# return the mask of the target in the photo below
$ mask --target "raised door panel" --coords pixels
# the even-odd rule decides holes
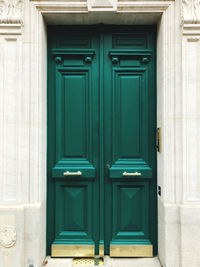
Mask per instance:
[[[116,243],[120,241],[121,245],[124,241],[125,244],[130,243],[143,242],[149,242],[148,237],[148,184],[144,183],[134,182],[136,183],[123,182],[125,183],[113,183],[113,208],[112,225],[112,229],[113,233],[112,234],[113,238],[111,244]]]
[[[57,69],[56,80],[56,154],[56,164],[53,169],[52,172],[53,177],[63,177],[63,175],[66,171],[71,172],[79,171],[82,173],[81,177],[86,178],[95,178],[95,169],[93,165],[93,154],[92,115],[92,98],[90,74],[89,69],[71,69],[63,68],[61,69]]]
[[[113,122],[112,129],[112,166],[109,171],[110,173],[110,178],[119,178],[123,177],[124,173],[131,173],[136,172],[141,173],[140,178],[152,178],[152,170],[148,162],[148,140],[149,136],[148,127],[149,122],[148,119],[148,95],[147,84],[148,72],[147,68],[129,68],[124,69],[122,68],[113,68],[113,98],[112,121]]]
[[[92,201],[91,201],[93,197],[92,192],[92,187],[91,183],[83,182],[76,183],[72,182],[57,182],[56,187],[56,237],[53,244],[55,244],[63,242],[67,244],[75,243],[92,242]]]
[[[112,34],[112,48],[117,49],[147,49],[148,41],[147,43],[147,38],[146,34],[140,33],[128,33],[125,32],[121,33],[116,33]]]

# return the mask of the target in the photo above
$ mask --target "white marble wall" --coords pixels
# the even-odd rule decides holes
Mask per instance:
[[[162,144],[161,153],[158,153],[158,185],[161,186],[161,196],[158,197],[158,245],[159,257],[163,266],[170,267],[181,266],[180,259],[181,250],[180,247],[180,227],[179,208],[178,204],[181,198],[181,190],[178,189],[181,184],[182,178],[180,170],[182,169],[181,134],[181,85],[181,46],[182,38],[180,29],[181,19],[181,8],[180,1],[176,1],[167,8],[158,24],[157,55],[157,124],[162,130]]]
[[[46,46],[46,34],[41,32],[45,29],[40,15],[40,21],[30,21],[30,17],[33,11],[39,15],[35,7],[31,11],[29,1],[16,0],[1,0],[0,5],[0,121],[0,234],[0,267],[9,267],[13,266],[20,267],[40,267],[45,257],[46,217],[46,210],[45,206],[46,196],[46,106],[46,90],[39,90],[46,87]],[[39,41],[35,29],[36,24],[40,32],[43,39]],[[44,80],[38,77],[39,72],[44,73]]]
[[[21,185],[22,185],[21,174],[24,165],[20,159],[21,136],[22,126],[22,112],[21,107],[22,85],[22,38],[20,28],[18,32],[12,32],[12,26],[6,29],[7,32],[0,35],[0,80],[1,84],[0,99],[0,124],[1,134],[0,145],[1,149],[0,168],[0,174],[2,185],[0,188],[0,201],[3,202],[14,202],[12,203],[20,202],[23,197]],[[0,32],[5,29],[0,26]]]
[[[33,0],[0,0],[0,152],[0,267],[40,267],[45,257],[46,215],[46,73],[46,24],[106,23],[121,24],[149,24],[157,22],[158,26],[157,49],[157,100],[158,126],[162,128],[162,152],[158,154],[158,183],[161,187],[162,193],[158,198],[159,259],[164,267],[195,267],[200,266],[199,254],[200,248],[200,179],[198,157],[200,146],[198,139],[200,135],[200,94],[199,90],[200,82],[200,4],[198,0],[177,0],[171,1],[145,0],[107,0],[101,1],[97,0],[79,1],[45,0],[41,1]]]
[[[200,3],[194,0],[193,7],[189,6],[190,8],[186,14],[186,20],[183,26],[182,57],[182,100],[183,106],[182,110],[183,114],[183,132],[182,136],[183,140],[183,192],[182,203],[180,211],[181,227],[181,240],[182,252],[181,256],[182,262],[182,266],[186,267],[190,265],[197,267],[200,266],[199,251],[200,229],[200,166],[199,161],[200,145],[199,141],[200,133],[200,79],[199,75],[200,69],[200,25],[195,22],[200,22]]]

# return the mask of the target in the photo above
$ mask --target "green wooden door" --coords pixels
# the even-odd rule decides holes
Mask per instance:
[[[48,187],[47,214],[47,253],[55,257],[90,256],[108,254],[114,257],[148,257],[156,254],[157,248],[156,160],[156,96],[155,73],[155,27],[111,26],[70,26],[48,27],[48,164],[47,168],[48,176],[47,183]]]

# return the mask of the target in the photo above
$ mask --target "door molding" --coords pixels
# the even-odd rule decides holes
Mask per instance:
[[[181,16],[177,16],[177,12],[180,12],[180,5],[172,1],[137,1],[121,2],[119,1],[116,6],[116,11],[106,13],[107,9],[104,7],[98,9],[99,12],[96,19],[102,16],[101,23],[106,23],[111,15],[113,16],[113,24],[117,24],[115,13],[120,19],[120,14],[127,14],[127,22],[125,19],[123,24],[148,24],[152,22],[156,22],[158,26],[157,45],[157,103],[158,101],[157,112],[158,116],[157,120],[158,126],[162,127],[162,133],[164,137],[162,140],[162,153],[158,155],[158,184],[163,188],[162,195],[158,199],[159,206],[158,213],[159,230],[158,234],[159,238],[159,244],[158,253],[163,263],[174,257],[174,262],[177,262],[179,256],[174,254],[173,247],[168,247],[167,238],[165,233],[170,222],[166,213],[171,211],[171,205],[174,207],[172,211],[178,214],[176,194],[177,183],[179,182],[177,171],[181,164],[181,150],[175,149],[181,145],[181,133],[177,131],[178,126],[175,120],[168,118],[176,118],[180,113],[181,106],[175,106],[175,100],[180,94],[181,87],[179,87],[181,70],[180,67],[181,49],[173,44],[179,44],[181,39],[180,25],[181,21]],[[73,13],[77,13],[81,20],[85,19],[92,24],[97,23],[94,17],[89,10],[88,2],[80,2],[79,5],[61,1],[30,1],[30,4],[25,4],[25,11],[28,17],[25,21],[29,19],[30,23],[31,34],[26,38],[29,43],[28,49],[32,52],[29,62],[29,73],[26,78],[30,83],[30,91],[33,92],[31,98],[30,114],[31,118],[30,137],[30,151],[32,151],[30,158],[31,165],[30,178],[30,197],[36,201],[45,201],[46,195],[45,170],[40,166],[46,163],[46,24],[50,23],[59,24],[77,24],[77,17]],[[175,235],[170,230],[170,240],[175,244],[179,244],[180,240],[179,234]],[[36,184],[42,184],[40,191],[35,189]],[[39,144],[37,152],[35,149],[35,144]],[[42,122],[37,128],[38,121]],[[174,76],[175,70],[177,77]],[[178,187],[182,186],[178,183]]]

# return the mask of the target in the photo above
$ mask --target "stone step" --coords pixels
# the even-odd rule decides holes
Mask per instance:
[[[160,263],[157,257],[149,258],[110,258],[109,256],[105,256],[104,259],[104,267],[161,267]],[[45,261],[45,262],[43,266],[48,267],[72,267],[72,258],[63,258],[65,259],[57,258],[52,258],[48,256]],[[76,265],[77,267],[79,266],[77,265]]]

